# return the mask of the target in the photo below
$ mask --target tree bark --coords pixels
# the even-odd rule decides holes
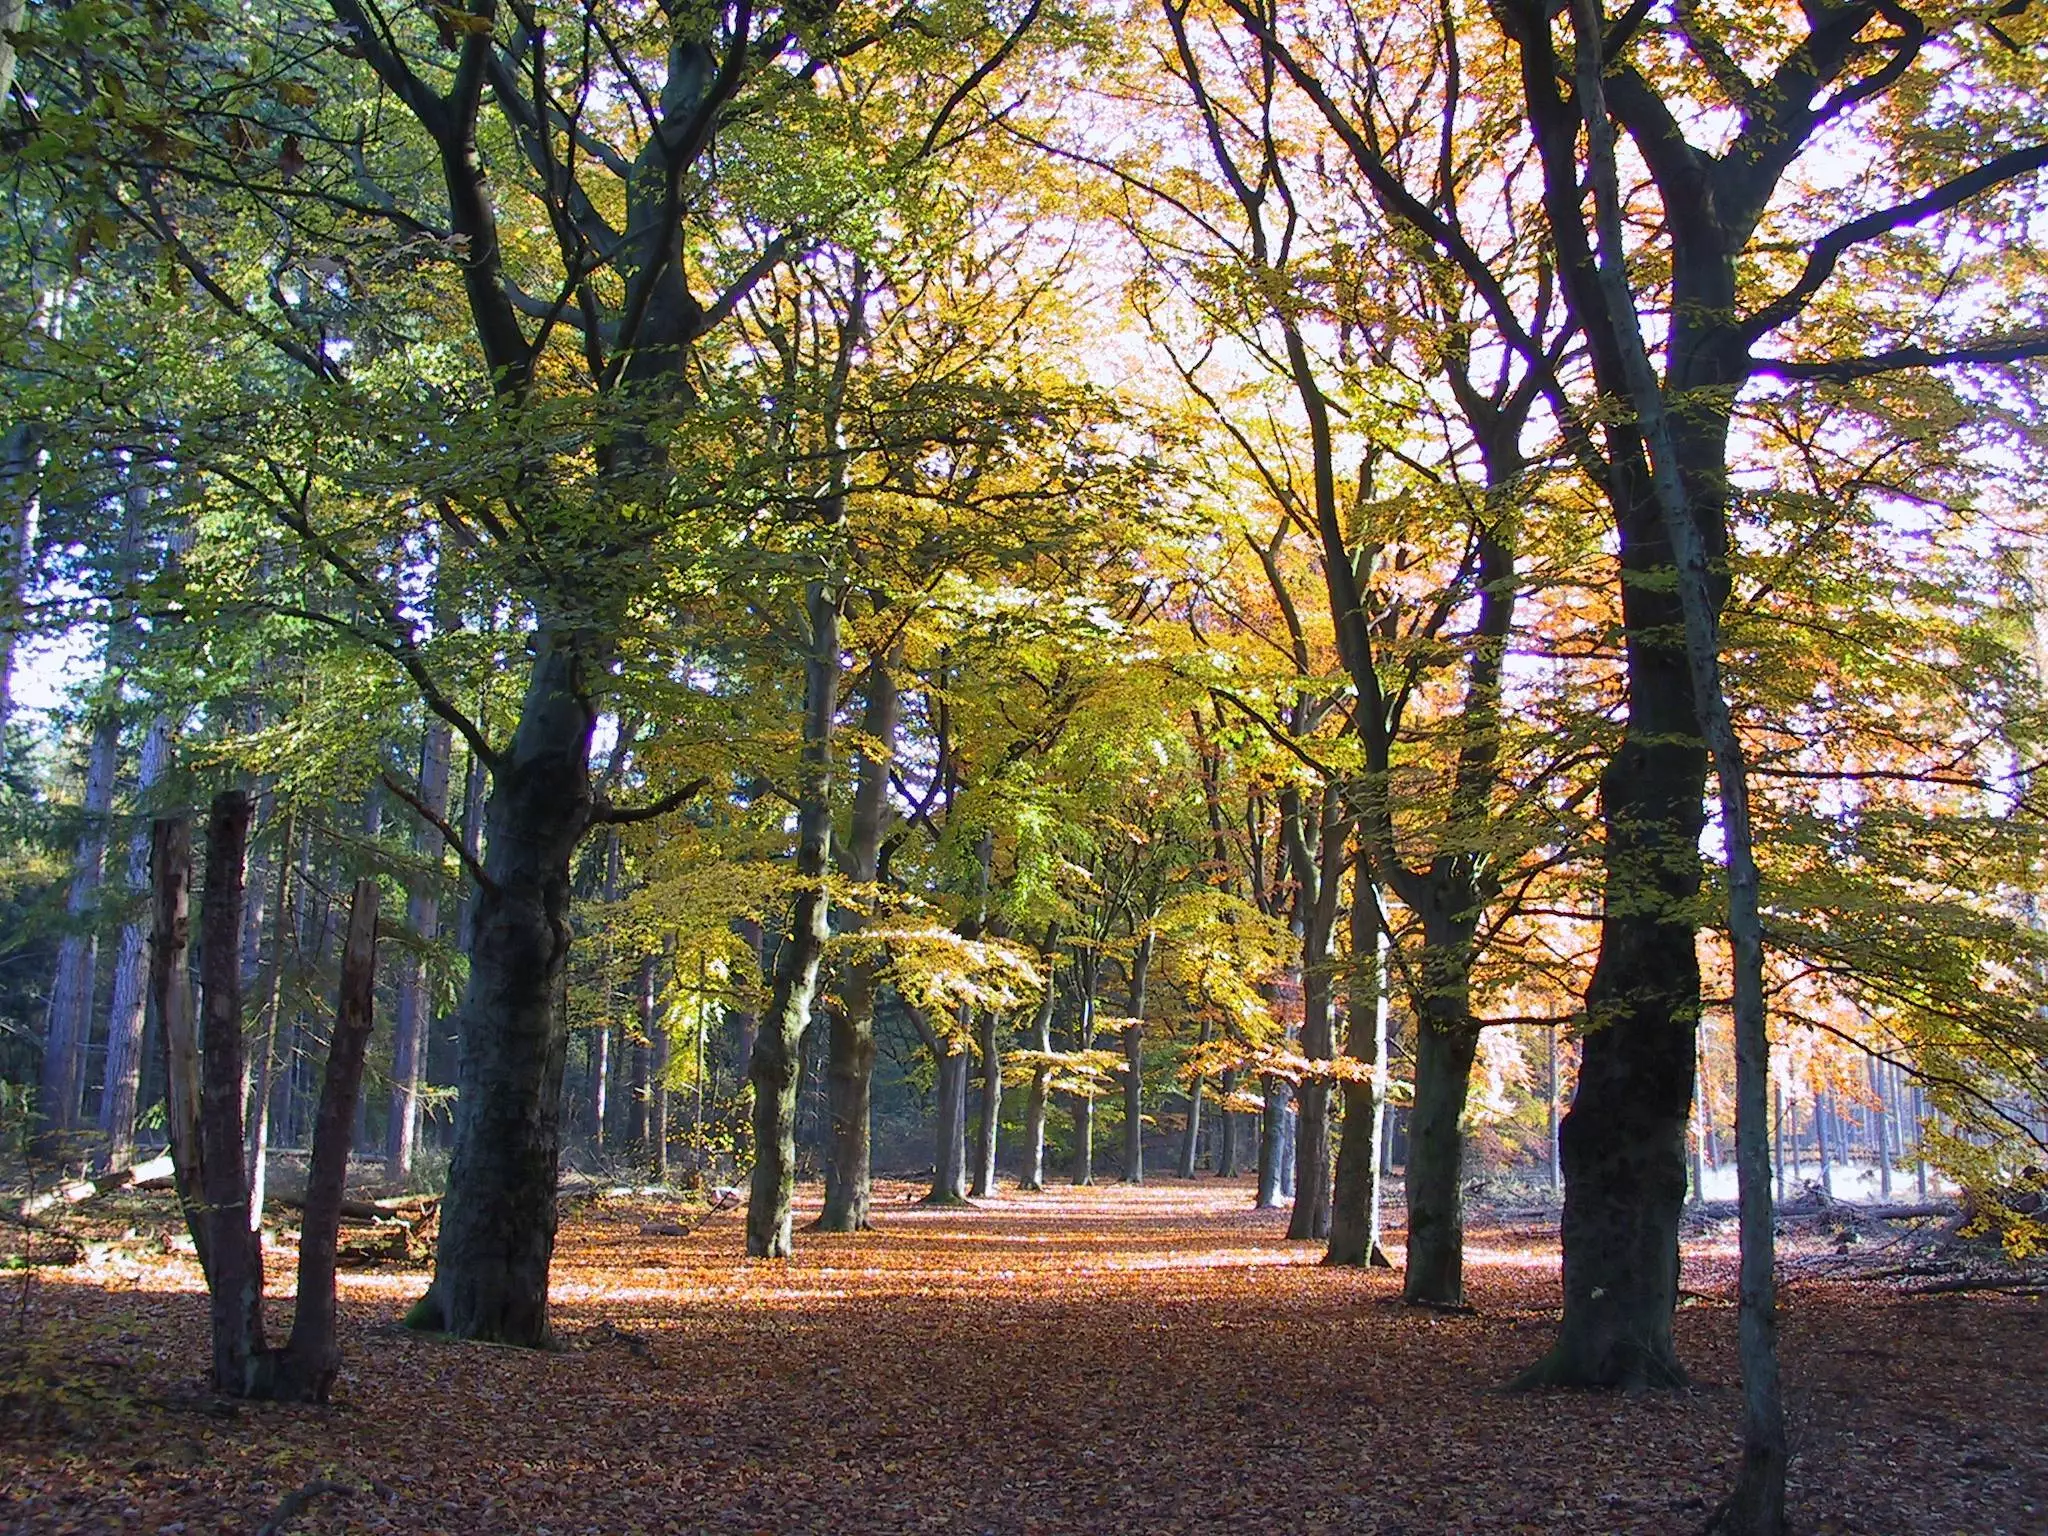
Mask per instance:
[[[1577,106],[1585,124],[1598,239],[1596,270],[1628,400],[1647,449],[1652,497],[1676,571],[1689,697],[1717,779],[1727,871],[1726,915],[1731,952],[1737,1071],[1740,1217],[1739,1334],[1744,1390],[1744,1447],[1740,1473],[1717,1522],[1739,1536],[1781,1536],[1786,1528],[1786,1474],[1789,1457],[1777,1348],[1774,1227],[1765,1113],[1769,1060],[1759,873],[1754,856],[1746,758],[1729,709],[1721,666],[1720,610],[1727,578],[1716,566],[1725,553],[1726,416],[1708,410],[1704,441],[1713,453],[1685,455],[1649,357],[1628,285],[1621,185],[1604,93],[1606,21],[1595,0],[1571,0]],[[1719,301],[1714,312],[1726,326],[1734,315],[1733,276],[1725,238],[1720,249],[1674,255],[1705,274],[1693,291],[1701,298]],[[1682,473],[1688,462],[1706,496],[1714,540],[1704,537]],[[1736,210],[1709,213],[1722,235]],[[1691,338],[1681,331],[1671,341],[1680,355]],[[1676,295],[1689,298],[1682,280]]]
[[[1239,1174],[1237,1123],[1239,1118],[1236,1112],[1226,1108],[1219,1111],[1218,1126],[1220,1145],[1216,1162],[1216,1177],[1229,1179]],[[1238,1074],[1235,1068],[1227,1068],[1221,1076],[1220,1090],[1223,1101],[1227,1104],[1237,1090]]]
[[[123,926],[116,956],[109,1019],[104,1087],[99,1107],[99,1124],[110,1169],[128,1165],[133,1155],[146,1016],[149,920],[140,918]],[[143,803],[162,776],[170,756],[173,723],[167,715],[154,718],[144,741],[137,773],[136,800]],[[127,888],[139,892],[149,889],[150,831],[147,822],[138,821],[130,840],[127,874]]]
[[[1463,1306],[1462,1265],[1463,1217],[1462,1119],[1479,1032],[1454,1005],[1445,1017],[1418,1017],[1414,1107],[1409,1120],[1409,1148],[1405,1180],[1409,1218],[1408,1245],[1402,1298],[1413,1305]]]
[[[656,1182],[665,1182],[668,1176],[669,1099],[667,1082],[671,1044],[659,1010],[660,959],[651,955],[643,958],[638,977],[638,1005],[640,1028],[648,1043],[649,1061],[646,1126],[646,1161]]]
[[[36,422],[19,422],[0,437],[0,507],[4,507],[4,518],[0,518],[0,750],[4,750],[7,730],[12,722],[12,683],[14,659],[22,628],[26,579],[30,565],[38,502],[37,478],[44,429]],[[25,10],[25,0],[0,0],[0,33],[16,32]],[[11,78],[14,60],[13,45],[0,36],[0,74]],[[0,86],[0,105],[8,99],[5,88]]]
[[[297,1292],[293,1323],[285,1345],[271,1363],[267,1395],[282,1400],[327,1403],[341,1361],[336,1329],[336,1252],[355,1117],[373,1019],[378,883],[367,876],[355,884],[346,934],[335,1018],[316,1118],[300,1232]]]
[[[454,1150],[440,1220],[434,1281],[407,1322],[464,1337],[540,1347],[549,1341],[547,1286],[555,1234],[561,1095],[568,1032],[558,1003],[569,940],[570,861],[594,814],[587,761],[595,715],[586,684],[603,669],[603,644],[587,632],[547,629],[535,636],[536,654],[511,747],[494,761],[481,878],[473,894],[469,979],[459,1015],[460,1050]]]
[[[1124,1160],[1123,1181],[1131,1183],[1143,1183],[1143,1019],[1149,970],[1155,938],[1148,926],[1138,943],[1130,970],[1129,1000],[1131,1022],[1122,1032],[1124,1059]]]
[[[1344,1082],[1344,1119],[1333,1184],[1329,1244],[1324,1262],[1332,1264],[1389,1267],[1389,1261],[1381,1249],[1380,1149],[1386,1116],[1388,989],[1387,956],[1389,938],[1380,919],[1380,907],[1360,862],[1350,915],[1350,977],[1347,1004],[1346,1054],[1369,1072],[1368,1080]]]
[[[982,1015],[979,1044],[981,1076],[979,1111],[971,1193],[977,1199],[995,1194],[1002,1095],[1002,1064],[1000,1048],[1001,1018],[993,1009]]]
[[[1094,1183],[1093,1166],[1094,1101],[1091,1092],[1083,1091],[1072,1096],[1074,1142],[1071,1151],[1071,1178],[1076,1186],[1088,1186]],[[1083,950],[1077,958],[1076,971],[1081,996],[1075,1026],[1076,1050],[1085,1051],[1094,1049],[1097,987],[1099,976],[1099,952],[1091,948]]]
[[[97,935],[90,923],[99,900],[105,860],[108,816],[111,811],[119,760],[120,724],[109,699],[96,720],[88,753],[82,803],[84,823],[76,848],[72,880],[67,901],[67,929],[59,943],[57,966],[50,996],[38,1103],[43,1127],[37,1145],[44,1158],[67,1163],[80,1162],[82,1150],[77,1144],[98,950]]]
[[[277,886],[269,964],[258,972],[258,997],[261,1016],[258,1034],[258,1057],[246,1113],[250,1129],[248,1150],[249,1218],[252,1230],[260,1230],[265,1197],[275,1049],[292,901],[291,877],[295,860],[294,818],[287,812],[279,838],[275,861]]]
[[[1027,1097],[1024,1124],[1024,1170],[1019,1187],[1030,1192],[1043,1190],[1045,1183],[1045,1128],[1051,1076],[1050,1066],[1041,1060],[1035,1068]],[[1058,998],[1058,931],[1056,926],[1049,931],[1042,952],[1046,968],[1046,987],[1035,1011],[1031,1028],[1031,1049],[1043,1055],[1052,1052],[1052,1024]]]
[[[825,1170],[825,1200],[818,1227],[825,1231],[856,1232],[871,1227],[871,1103],[875,1045],[875,1011],[883,965],[877,956],[865,956],[849,964],[837,1007],[828,1010],[827,1074],[829,1141]],[[888,777],[894,759],[900,710],[893,655],[871,657],[849,838],[841,860],[842,873],[856,886],[873,887],[878,878],[881,844],[889,816]]]
[[[1195,1176],[1198,1166],[1205,1082],[1199,1074],[1190,1085],[1187,1096],[1188,1107],[1181,1145],[1178,1171],[1181,1178],[1190,1179]],[[1209,1043],[1212,1033],[1212,1023],[1206,1017],[1200,1026],[1199,1043],[1204,1046]]]
[[[201,921],[202,1019],[200,1119],[202,1220],[205,1225],[212,1342],[212,1381],[217,1391],[246,1397],[256,1389],[265,1351],[262,1312],[263,1267],[260,1235],[250,1229],[244,1160],[241,989],[241,921],[246,843],[253,807],[246,792],[231,789],[215,796],[209,819]]]
[[[204,1145],[200,1133],[201,1096],[200,1065],[187,963],[191,867],[188,823],[181,816],[153,822],[151,848],[152,910],[149,981],[160,1024],[165,1057],[167,1136],[173,1160],[174,1181],[203,1272],[212,1274],[206,1224],[202,1218]]]
[[[795,1117],[801,1049],[829,930],[829,889],[826,883],[832,832],[832,727],[839,697],[840,617],[835,594],[822,581],[812,580],[806,595],[811,640],[806,666],[805,709],[796,872],[801,883],[782,943],[777,948],[769,1004],[753,1045],[749,1073],[755,1095],[752,1113],[754,1156],[747,1220],[747,1251],[750,1257],[787,1258],[792,1242],[791,1206],[795,1176]]]
[[[1289,1088],[1282,1078],[1270,1073],[1263,1076],[1264,1105],[1260,1120],[1258,1183],[1255,1205],[1257,1209],[1277,1209],[1283,1202],[1285,1193],[1286,1115],[1289,1102]]]
[[[401,961],[394,1018],[393,1071],[384,1153],[387,1177],[400,1182],[410,1177],[417,1140],[422,1069],[432,1011],[425,954],[409,954]],[[417,877],[407,900],[407,926],[423,949],[438,938],[440,902],[439,871],[445,851],[440,831],[423,821],[415,836],[415,848],[433,868]],[[428,725],[423,742],[418,786],[421,801],[435,816],[445,820],[450,794],[452,731],[448,723],[434,717]]]
[[[925,1199],[925,1204],[948,1205],[964,1203],[967,1198],[966,1133],[968,1086],[974,1052],[962,1041],[940,1039],[936,1045],[935,1112],[935,1161],[933,1185]]]

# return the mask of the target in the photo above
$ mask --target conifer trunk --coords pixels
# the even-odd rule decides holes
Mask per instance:
[[[410,1176],[417,1140],[422,1070],[432,1010],[425,957],[409,953],[400,964],[394,1021],[392,1081],[384,1152],[387,1177],[401,1182]],[[436,816],[445,819],[451,788],[452,729],[438,717],[430,721],[423,741],[418,785],[421,802]],[[417,877],[407,902],[407,926],[422,946],[431,945],[438,938],[440,904],[437,874],[427,873]],[[438,870],[444,850],[440,832],[423,822],[415,838],[415,848]]]
[[[107,1168],[122,1168],[132,1162],[145,1030],[150,919],[145,915],[123,926],[116,954],[108,1028],[104,1086],[99,1109],[99,1126],[104,1142]],[[152,722],[144,741],[137,773],[136,800],[144,801],[162,776],[169,759],[173,726],[169,717],[159,715]],[[131,892],[149,891],[151,837],[148,822],[138,821],[130,840],[126,884]]]
[[[98,951],[92,917],[99,900],[107,842],[107,821],[112,805],[119,759],[120,721],[109,708],[96,720],[88,753],[82,805],[84,824],[77,843],[66,911],[67,929],[60,941],[54,981],[51,988],[38,1105],[44,1128],[37,1144],[43,1156],[68,1164],[80,1160],[82,1149],[77,1145]]]

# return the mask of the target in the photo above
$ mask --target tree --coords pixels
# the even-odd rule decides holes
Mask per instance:
[[[1601,958],[1586,997],[1589,1027],[1577,1091],[1561,1133],[1567,1187],[1565,1316],[1557,1347],[1527,1380],[1600,1384],[1672,1382],[1682,1377],[1669,1340],[1699,990],[1693,935],[1706,754],[1700,740],[1672,552],[1638,422],[1597,420],[1517,315],[1508,289],[1459,216],[1418,196],[1333,97],[1317,67],[1319,46],[1271,13],[1236,3],[1239,18],[1336,132],[1386,208],[1457,267],[1483,298],[1496,333],[1541,378],[1545,400],[1586,476],[1604,489],[1621,537],[1622,603],[1629,681],[1627,732],[1601,783],[1607,886]],[[1907,186],[1859,189],[1864,210],[1818,227],[1784,196],[1787,174],[1845,119],[1869,121],[1927,88],[1929,22],[1915,13],[1848,4],[1813,9],[1796,41],[1751,39],[1736,19],[1688,12],[1668,34],[1698,72],[1680,70],[1647,44],[1667,33],[1641,8],[1604,27],[1605,97],[1668,219],[1635,237],[1655,244],[1670,289],[1632,268],[1628,303],[1640,314],[1653,305],[1667,315],[1659,386],[1671,412],[1675,471],[1710,567],[1726,559],[1730,409],[1752,379],[1854,377],[1936,361],[1996,360],[2036,348],[2027,338],[1977,334],[1948,347],[1910,343],[1856,356],[1760,357],[1759,344],[1797,321],[1850,252],[2022,181],[2048,161],[2048,149],[2015,135],[1966,169],[1932,151],[1934,139],[1903,123]],[[1519,60],[1519,98],[1543,177],[1544,218],[1561,297],[1589,347],[1589,384],[1602,399],[1629,399],[1615,298],[1598,279],[1580,146],[1587,105],[1546,11],[1512,6],[1496,14]],[[1717,150],[1692,141],[1686,126],[1700,100],[1715,100],[1740,126]],[[1940,25],[1968,57],[1980,56],[1972,22]],[[1783,275],[1782,238],[1804,255],[1802,270]],[[1766,68],[1760,79],[1735,61],[1741,54]],[[1726,574],[1716,574],[1715,609],[1726,599]]]

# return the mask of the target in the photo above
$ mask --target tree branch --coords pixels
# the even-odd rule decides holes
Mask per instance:
[[[710,778],[701,776],[677,790],[647,805],[627,808],[615,807],[602,793],[597,797],[591,818],[593,825],[623,826],[637,824],[657,819],[672,812],[700,795],[710,784]]]

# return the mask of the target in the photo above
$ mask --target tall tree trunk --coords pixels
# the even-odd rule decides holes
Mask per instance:
[[[1027,1097],[1024,1124],[1024,1170],[1019,1187],[1029,1191],[1041,1191],[1045,1184],[1045,1128],[1051,1076],[1051,1066],[1042,1059],[1035,1067]],[[1052,1022],[1057,1005],[1058,989],[1057,960],[1058,932],[1056,927],[1050,930],[1042,950],[1046,966],[1046,986],[1035,1011],[1031,1028],[1031,1049],[1043,1056],[1052,1052]]]
[[[0,753],[4,753],[8,727],[12,722],[12,682],[15,653],[23,628],[27,580],[32,561],[39,500],[37,483],[44,431],[39,423],[21,421],[0,437]],[[0,34],[18,30],[26,0],[0,0]],[[13,46],[0,36],[0,74],[12,75]],[[8,97],[0,86],[0,110]]]
[[[533,666],[512,744],[494,760],[481,877],[473,896],[469,978],[459,1017],[460,1052],[454,1150],[440,1220],[434,1281],[407,1321],[463,1337],[542,1347],[548,1340],[547,1284],[555,1236],[561,1097],[568,1031],[558,1003],[570,939],[568,911],[572,857],[594,814],[587,761],[595,715],[586,684],[602,671],[604,656],[588,632],[549,630],[536,634]]]
[[[413,952],[401,960],[394,1018],[393,1071],[384,1154],[387,1177],[400,1182],[410,1177],[417,1140],[421,1081],[432,1011],[425,954]],[[423,821],[415,836],[415,848],[433,867],[416,878],[408,898],[406,921],[412,934],[423,949],[438,938],[440,901],[439,871],[445,851],[440,831]],[[445,820],[450,794],[452,728],[437,717],[430,720],[423,741],[418,787],[420,800],[435,817]]]
[[[933,1185],[924,1203],[939,1205],[961,1204],[967,1199],[966,1134],[968,1086],[973,1058],[972,1049],[962,1041],[940,1039],[936,1045],[935,1112],[935,1163]]]
[[[258,974],[258,1006],[262,1010],[257,1035],[257,1063],[247,1109],[250,1130],[248,1150],[249,1218],[253,1230],[260,1230],[267,1182],[267,1157],[271,1118],[272,1083],[292,899],[291,880],[295,857],[294,818],[286,813],[274,860],[277,884],[270,957]]]
[[[1828,1123],[1831,1113],[1831,1102],[1827,1092],[1816,1089],[1813,1100],[1812,1113],[1821,1192],[1824,1199],[1833,1200],[1832,1158],[1828,1134]]]
[[[590,1111],[590,1139],[593,1147],[605,1147],[614,1018],[619,1015],[616,979],[617,956],[610,936],[604,940],[601,967],[603,995],[598,1022],[588,1039],[586,1093]],[[637,1099],[632,1113],[633,1127],[628,1137],[636,1152],[645,1152],[648,1123],[644,1097],[649,1091],[652,1041],[642,1021],[634,1053]],[[601,899],[608,909],[618,900],[623,876],[623,850],[616,828],[607,836]],[[622,764],[629,736],[622,730],[606,780],[614,779]]]
[[[1092,1092],[1085,1090],[1074,1095],[1072,1101],[1074,1139],[1071,1151],[1071,1181],[1078,1186],[1093,1185],[1094,1102]],[[1094,1049],[1097,986],[1099,974],[1099,952],[1088,948],[1078,957],[1076,968],[1081,994],[1075,1026],[1076,1050],[1085,1051]]]
[[[1204,1094],[1204,1080],[1199,1074],[1190,1085],[1187,1096],[1188,1106],[1180,1151],[1178,1171],[1182,1179],[1194,1178],[1198,1168]],[[1200,1025],[1199,1044],[1204,1045],[1209,1043],[1212,1033],[1212,1022],[1205,1018]]]
[[[191,880],[189,826],[183,817],[156,819],[151,832],[152,909],[148,981],[158,1017],[165,1057],[167,1137],[173,1158],[174,1181],[201,1266],[210,1278],[212,1267],[203,1212],[203,1142],[200,1133],[202,1091],[199,1054],[187,961]]]
[[[67,929],[60,942],[55,976],[50,995],[38,1104],[44,1128],[37,1143],[43,1156],[67,1163],[79,1160],[83,1149],[77,1143],[96,972],[97,936],[90,925],[98,903],[105,860],[107,832],[119,762],[120,722],[109,698],[96,721],[88,753],[82,805],[84,824],[77,846],[67,905]]]
[[[1408,1246],[1402,1298],[1413,1305],[1463,1306],[1462,1267],[1463,1216],[1462,1117],[1478,1040],[1478,1030],[1454,1007],[1446,1018],[1418,1018],[1414,1105],[1409,1122],[1409,1148],[1405,1180],[1409,1217]]]
[[[1238,1155],[1239,1140],[1237,1126],[1239,1117],[1235,1111],[1225,1108],[1219,1111],[1218,1122],[1220,1145],[1216,1162],[1216,1175],[1220,1178],[1236,1177],[1240,1171]],[[1237,1091],[1238,1075],[1236,1068],[1227,1068],[1221,1076],[1220,1091],[1224,1103],[1228,1104]]]
[[[1557,1031],[1554,1027],[1546,1031],[1546,1127],[1547,1173],[1551,1193],[1555,1195],[1561,1190],[1561,1166],[1559,1152],[1559,1102],[1560,1092],[1559,1055]]]
[[[286,1344],[271,1363],[266,1395],[285,1401],[326,1403],[341,1363],[336,1328],[336,1250],[355,1115],[373,1021],[378,882],[366,876],[355,884],[346,932],[336,1010],[315,1124],[299,1242],[298,1283],[293,1322]],[[280,862],[289,862],[288,844],[280,851]]]
[[[212,1379],[216,1391],[248,1396],[256,1387],[265,1352],[262,1311],[263,1264],[260,1237],[249,1225],[244,1163],[241,986],[241,921],[246,843],[253,806],[247,793],[234,789],[215,796],[209,820],[201,924],[202,1012],[200,1138],[202,1149],[201,1187],[211,1305]]]
[[[144,916],[123,926],[114,967],[103,1090],[98,1114],[108,1168],[126,1167],[132,1160],[140,1084],[146,1012],[149,922]],[[136,801],[143,804],[167,768],[174,726],[169,716],[155,717],[144,740],[137,774]],[[130,839],[126,886],[132,891],[145,891],[149,884],[150,832],[148,822],[138,820]]]
[[[829,1132],[824,1205],[818,1224],[821,1230],[840,1232],[866,1231],[871,1225],[871,1101],[875,1046],[875,1012],[882,970],[881,957],[867,956],[850,963],[837,1007],[828,1011],[829,1030],[827,1072]],[[848,841],[841,860],[842,873],[856,886],[873,887],[878,878],[881,843],[888,819],[888,777],[895,755],[900,703],[892,655],[871,657],[860,747],[856,754],[856,788]]]
[[[990,1196],[996,1191],[998,1150],[1002,1095],[1002,1063],[1000,1047],[1001,1017],[993,1010],[988,1010],[982,1016],[979,1045],[981,1076],[979,1109],[971,1195],[979,1199]]]
[[[1124,1059],[1124,1182],[1143,1183],[1143,1020],[1148,976],[1155,938],[1148,926],[1138,943],[1130,970],[1129,1002],[1131,1023],[1122,1032]]]
[[[751,1257],[786,1258],[792,1249],[791,1205],[795,1178],[795,1116],[802,1037],[808,1025],[823,950],[829,935],[829,889],[827,883],[832,827],[832,725],[837,709],[840,660],[840,618],[836,597],[823,581],[813,580],[806,591],[811,643],[807,663],[796,873],[801,883],[783,940],[777,949],[769,1004],[753,1045],[749,1073],[755,1093],[752,1115],[754,1155],[747,1220],[747,1252]]]
[[[1284,1080],[1269,1072],[1262,1077],[1264,1103],[1261,1115],[1257,1190],[1255,1205],[1257,1209],[1276,1209],[1283,1203],[1286,1172],[1285,1165],[1289,1089]]]
[[[1774,1216],[1765,1133],[1769,1059],[1759,872],[1755,861],[1746,758],[1729,709],[1721,667],[1720,608],[1726,577],[1715,568],[1725,549],[1725,420],[1711,408],[1683,428],[1712,452],[1684,454],[1643,338],[1628,285],[1621,185],[1604,91],[1606,22],[1594,0],[1571,0],[1577,108],[1585,123],[1597,231],[1596,270],[1630,405],[1648,453],[1652,498],[1675,567],[1689,700],[1716,773],[1727,873],[1726,917],[1731,951],[1737,1073],[1740,1213],[1739,1333],[1744,1395],[1744,1447],[1740,1472],[1717,1522],[1738,1536],[1783,1536],[1789,1454],[1777,1349]],[[1682,262],[1706,273],[1681,298],[1722,298],[1714,312],[1733,321],[1733,265],[1718,247],[1704,259]],[[1680,466],[1688,465],[1707,500],[1715,541],[1703,536]],[[1716,218],[1719,233],[1738,215],[1731,209]],[[1674,351],[1687,351],[1694,337],[1673,337]],[[1685,863],[1697,874],[1696,841]],[[1675,1253],[1668,1282],[1676,1290]],[[1693,1053],[1682,1063],[1689,1077]]]
[[[665,1182],[668,1175],[668,1075],[671,1043],[659,1010],[660,960],[652,955],[644,957],[639,971],[637,997],[640,1030],[648,1044],[648,1072],[645,1156],[656,1182]]]
[[[1380,907],[1360,860],[1350,915],[1350,976],[1348,989],[1346,1054],[1370,1074],[1364,1081],[1344,1081],[1344,1118],[1333,1186],[1327,1264],[1387,1266],[1390,1262],[1381,1250],[1380,1150],[1386,1117],[1388,984],[1387,957],[1389,938],[1380,919]]]
[[[1302,1081],[1298,1094],[1297,1144],[1295,1152],[1296,1186],[1288,1233],[1290,1240],[1323,1240],[1329,1235],[1332,1217],[1331,1157],[1332,1107],[1331,1078],[1313,1074]],[[1323,1065],[1334,1060],[1333,1005],[1329,954],[1326,942],[1304,968],[1304,1022],[1301,1039],[1304,1057]]]

